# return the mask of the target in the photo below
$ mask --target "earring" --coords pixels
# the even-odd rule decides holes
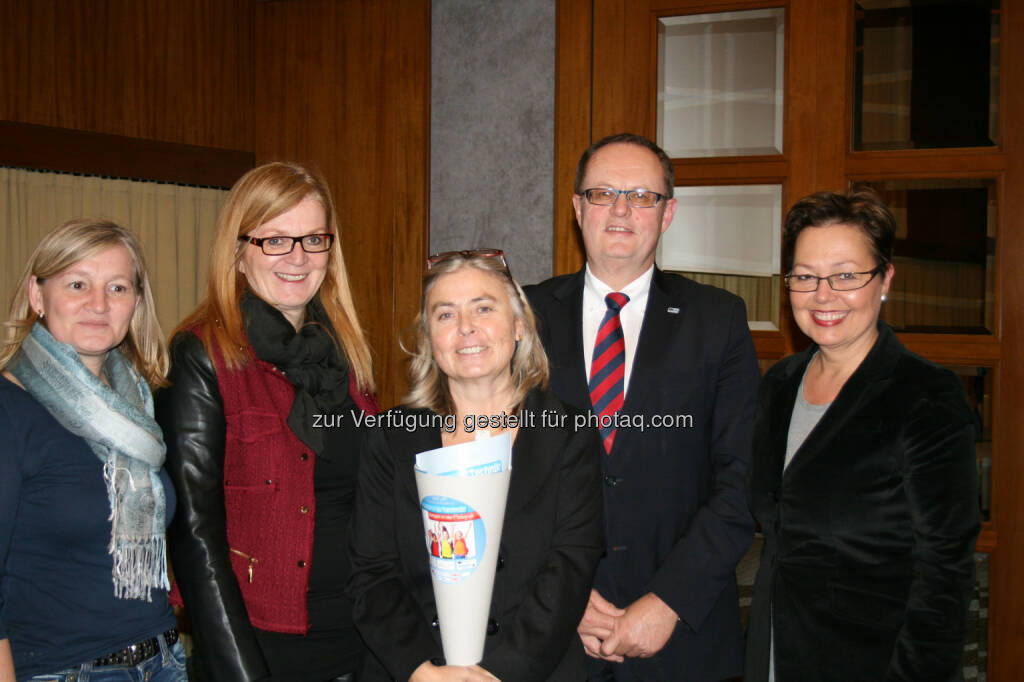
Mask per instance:
[[[38,316],[38,317],[40,320],[44,318],[45,317],[45,313],[41,310],[37,312]]]
[[[881,302],[884,303],[886,302],[888,297],[887,296],[886,294],[882,294],[881,297]]]

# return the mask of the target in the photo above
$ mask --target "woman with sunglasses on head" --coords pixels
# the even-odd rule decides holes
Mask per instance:
[[[575,629],[586,606],[596,566],[603,551],[602,499],[598,431],[579,427],[576,413],[547,390],[548,365],[526,297],[509,273],[500,250],[441,253],[428,261],[410,371],[411,390],[400,408],[368,436],[361,463],[352,538],[353,570],[349,585],[357,624],[370,650],[363,680],[426,682],[440,680],[519,682],[553,680],[569,682],[586,679],[584,650]],[[428,548],[413,469],[416,453],[473,440],[480,436],[463,425],[485,417],[492,437],[508,431],[513,439],[511,474],[483,659],[475,666],[444,665],[431,579]],[[412,422],[429,425],[409,430],[402,425]],[[441,417],[455,428],[445,431]]]
[[[194,678],[214,682],[265,680],[313,682],[352,680],[364,652],[343,589],[348,576],[348,533],[362,432],[352,414],[376,412],[369,350],[355,312],[339,241],[336,213],[325,180],[315,171],[295,164],[273,163],[250,170],[233,187],[220,214],[211,256],[207,298],[179,328],[171,344],[170,387],[157,394],[157,418],[164,427],[168,444],[168,469],[180,492],[180,513],[169,532],[171,560],[194,636]],[[318,415],[344,415],[333,429],[317,429]]]
[[[164,531],[175,510],[175,492],[163,467],[166,446],[154,417],[150,385],[161,385],[167,370],[167,354],[156,315],[141,248],[130,232],[112,222],[81,219],[66,222],[45,236],[30,257],[13,297],[0,356],[0,432],[5,440],[0,449],[0,679],[4,681],[185,682],[185,656],[169,601]]]
[[[747,641],[745,681],[864,680],[962,681],[962,657],[968,607],[973,588],[974,548],[979,528],[973,418],[956,375],[908,351],[879,316],[894,276],[892,256],[896,220],[873,191],[862,190],[846,195],[825,192],[801,199],[787,214],[784,253],[791,269],[785,279],[795,320],[813,343],[806,351],[778,362],[764,377],[759,394],[749,486],[751,508],[764,533],[765,544],[753,595]]]

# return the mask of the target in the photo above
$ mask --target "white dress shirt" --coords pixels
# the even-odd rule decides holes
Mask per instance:
[[[628,392],[633,362],[646,308],[649,291],[654,269],[653,264],[647,271],[619,291],[629,297],[629,301],[620,311],[620,321],[623,333],[625,346],[624,395]],[[589,382],[594,346],[601,323],[608,309],[604,298],[615,290],[594,276],[587,264],[585,271],[585,283],[583,297],[582,326],[583,344],[587,377]]]

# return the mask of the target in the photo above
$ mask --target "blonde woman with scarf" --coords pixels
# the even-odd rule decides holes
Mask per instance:
[[[110,222],[74,219],[47,234],[29,259],[14,296],[0,354],[0,432],[5,436],[0,448],[0,681],[69,682],[73,680],[175,682],[186,680],[185,658],[168,598],[164,531],[173,513],[175,496],[163,466],[165,446],[153,413],[150,386],[162,383],[168,365],[140,247],[128,231]]]

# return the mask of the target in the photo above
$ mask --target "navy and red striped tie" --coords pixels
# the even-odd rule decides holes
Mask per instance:
[[[598,416],[600,434],[606,453],[610,454],[616,433],[614,426],[613,416],[622,408],[624,395],[625,345],[620,320],[620,311],[629,300],[628,296],[619,292],[613,292],[604,297],[608,309],[600,325],[596,339],[591,366],[589,388],[594,414]]]

